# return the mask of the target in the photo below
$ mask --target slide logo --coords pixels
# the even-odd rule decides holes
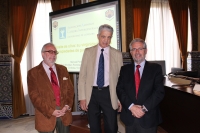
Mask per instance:
[[[56,29],[58,25],[58,23],[59,22],[55,21],[53,23],[53,28]]]
[[[105,17],[109,20],[111,20],[113,18],[114,14],[114,10],[108,9],[105,13]]]
[[[66,37],[66,27],[63,27],[59,28],[59,39],[65,39]]]

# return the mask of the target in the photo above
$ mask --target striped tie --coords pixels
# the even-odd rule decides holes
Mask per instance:
[[[56,75],[52,68],[49,68],[49,69],[51,72],[51,80],[52,86],[54,93],[54,94],[56,101],[56,105],[59,106],[60,106],[60,87],[59,87]]]
[[[98,70],[97,79],[97,84],[99,88],[100,86],[100,88],[104,86],[104,58],[103,53],[104,49],[101,49],[101,52],[99,60]]]

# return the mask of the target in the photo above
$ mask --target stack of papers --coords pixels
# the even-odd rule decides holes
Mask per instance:
[[[177,85],[190,85],[191,84],[191,80],[189,80],[181,78],[174,77],[170,77],[169,80],[170,80],[172,84]]]
[[[195,91],[200,91],[200,84],[195,84],[194,88],[192,89]]]

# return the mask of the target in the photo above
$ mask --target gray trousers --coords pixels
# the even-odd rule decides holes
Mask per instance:
[[[50,132],[38,132],[41,133],[54,133],[54,132],[56,128],[56,133],[70,133],[69,128],[69,126],[64,126],[59,116],[56,121],[56,126],[54,130]]]
[[[61,117],[57,117],[56,122],[56,126],[54,130],[50,132],[38,132],[41,133],[54,133],[54,132],[56,128],[56,133],[70,133],[69,128],[69,126],[64,126],[60,118]],[[60,109],[61,108],[57,106],[56,109]]]

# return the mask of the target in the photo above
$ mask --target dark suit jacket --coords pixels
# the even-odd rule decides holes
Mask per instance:
[[[135,121],[133,120],[138,118],[133,117],[131,111],[127,108],[133,103],[137,105],[144,105],[147,109],[148,110],[143,117],[139,119],[140,124],[143,128],[147,128],[154,127],[161,123],[162,121],[161,115],[159,109],[159,104],[163,98],[164,96],[164,91],[163,80],[162,69],[160,65],[146,61],[141,79],[138,94],[138,98],[136,99],[135,85],[135,81],[134,74],[135,70],[134,63],[133,64],[129,64],[121,67],[120,75],[118,80],[117,89],[117,94],[123,108],[122,109],[121,115],[120,117],[122,121],[126,126],[130,126]]]
[[[35,107],[35,126],[36,130],[43,132],[46,132],[53,131],[55,127],[56,123],[56,117],[51,115],[56,108],[56,101],[54,95],[54,94],[51,83],[42,65],[42,63],[39,64],[39,65],[35,67],[28,71],[28,75],[27,79],[28,85],[28,89],[29,95],[34,107]],[[55,63],[57,72],[60,88],[60,106],[61,110],[65,105],[68,105],[72,109],[74,93],[74,89],[70,79],[69,74],[66,68],[66,67],[56,64]],[[67,111],[65,115],[60,118],[65,126],[69,125],[72,121],[72,115],[70,111]]]

